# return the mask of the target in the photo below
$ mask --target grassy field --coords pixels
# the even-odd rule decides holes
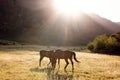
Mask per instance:
[[[83,52],[80,52],[77,47],[73,49],[73,47],[67,48],[66,49],[74,50],[77,49],[76,51],[77,59],[82,62],[80,63],[76,63],[74,60],[74,65],[75,69],[73,74],[71,71],[71,63],[67,68],[67,73],[63,70],[65,65],[65,61],[63,60],[61,60],[60,64],[61,66],[59,72],[58,69],[58,64],[53,72],[50,65],[48,67],[47,64],[49,61],[49,59],[48,58],[44,58],[42,62],[42,67],[40,67],[38,66],[39,56],[39,50],[44,49],[53,49],[56,47],[48,47],[30,46],[9,46],[1,46],[0,49],[0,80],[120,80],[120,56],[116,56],[99,54],[95,54]],[[60,49],[64,49],[66,48],[62,48]]]

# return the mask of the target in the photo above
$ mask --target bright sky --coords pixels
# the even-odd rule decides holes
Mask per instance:
[[[95,13],[101,16],[111,20],[112,21],[116,22],[120,22],[120,0],[73,0],[75,2],[72,2],[72,0],[54,0],[55,1],[59,1],[54,3],[57,4],[54,6],[58,7],[55,9],[59,9],[58,11],[60,11],[61,8],[61,13],[62,11],[66,13],[65,11],[67,11],[67,13],[75,12],[75,8],[77,7],[66,7],[68,6],[66,5],[71,6],[75,6],[79,7],[80,10],[87,13]],[[68,8],[69,8],[71,9],[69,10]],[[73,11],[70,11],[71,10]]]

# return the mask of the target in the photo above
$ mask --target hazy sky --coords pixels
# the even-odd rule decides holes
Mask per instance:
[[[95,5],[95,7],[93,8],[93,11],[95,9],[95,13],[99,14],[101,16],[105,17],[113,21],[115,21],[115,22],[120,22],[120,0],[93,0],[93,1],[95,1],[94,3],[97,3],[92,5]],[[92,1],[92,0],[89,0]],[[91,4],[92,4],[92,3]]]
[[[77,5],[81,5],[79,7],[85,12],[91,13],[95,13],[101,16],[111,20],[112,21],[116,22],[120,22],[120,0],[77,0],[78,1]],[[31,1],[32,3],[31,4],[35,3],[36,1],[36,5],[41,6],[38,1],[42,2],[45,1],[50,1],[48,0],[37,0],[33,1],[35,0],[31,0],[29,2]],[[28,0],[21,0],[23,3],[28,2]],[[66,3],[70,3],[70,0],[66,0],[69,1]],[[64,0],[58,0],[60,1],[66,1]],[[64,2],[61,4],[63,5]],[[31,9],[33,7],[32,5]],[[50,0],[53,1],[55,0]],[[76,0],[72,0],[75,1],[76,1]],[[45,3],[44,5],[46,5]],[[34,8],[36,8],[35,6]],[[65,8],[64,6],[63,8]],[[3,0],[0,0],[1,1]]]
[[[85,12],[91,13],[95,13],[101,16],[111,20],[115,22],[120,22],[120,0],[78,0],[78,2],[80,6],[78,6],[82,8],[81,9]],[[68,0],[69,2],[70,4],[70,1]]]

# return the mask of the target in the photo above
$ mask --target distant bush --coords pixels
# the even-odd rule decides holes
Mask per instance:
[[[18,43],[14,41],[2,40],[0,40],[0,45],[17,45]]]
[[[120,52],[119,48],[120,50],[120,44],[117,40],[117,39],[111,36],[104,35],[100,35],[102,36],[99,36],[92,41],[94,42],[90,42],[87,46],[87,48],[93,52],[97,52],[106,53],[119,53]]]

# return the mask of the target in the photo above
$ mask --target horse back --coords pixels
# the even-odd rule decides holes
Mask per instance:
[[[56,52],[56,57],[59,59],[67,59],[72,57],[72,53],[69,51],[64,51],[60,50],[62,51],[59,50],[57,51]]]

